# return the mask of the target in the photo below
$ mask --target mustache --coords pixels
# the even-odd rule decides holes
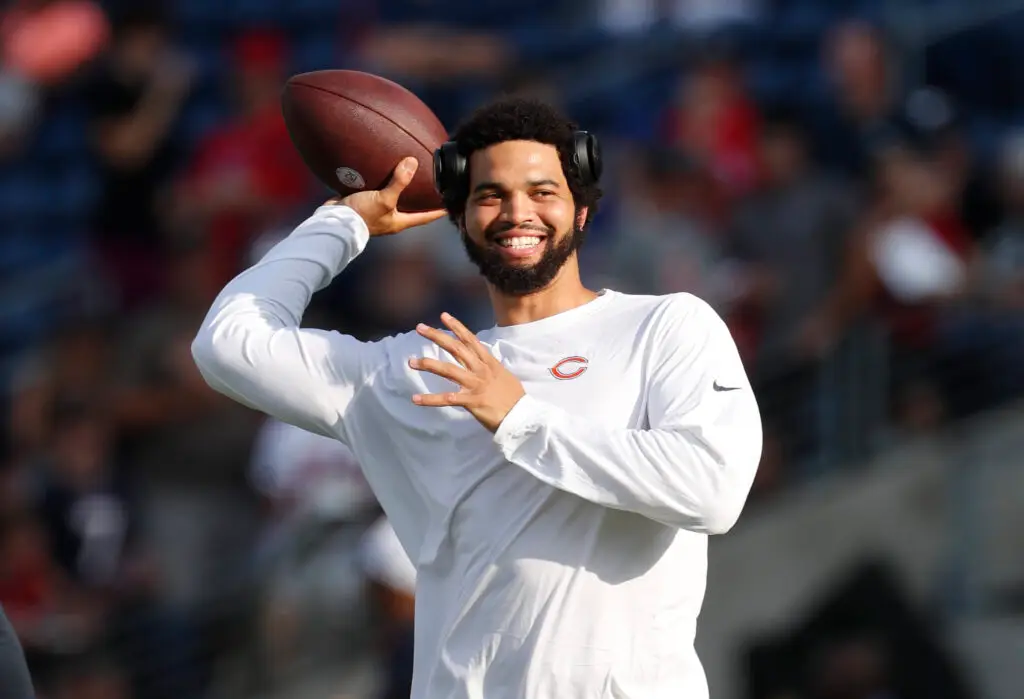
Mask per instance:
[[[552,236],[556,230],[553,227],[535,224],[496,224],[486,230],[486,239],[491,242],[497,237],[510,231],[531,231],[541,233],[547,236]]]

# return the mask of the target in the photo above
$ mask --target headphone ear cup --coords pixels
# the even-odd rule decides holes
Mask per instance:
[[[603,166],[600,145],[596,137],[588,132],[584,131],[577,131],[575,135],[575,164],[580,175],[586,184],[594,184],[599,181]]]
[[[433,174],[435,190],[443,196],[445,187],[443,185],[445,175],[445,171],[442,151],[443,147],[440,147],[433,152]]]
[[[587,140],[587,144],[591,174],[591,183],[596,184],[600,180],[603,170],[603,160],[601,146],[599,139],[594,134],[588,134]]]
[[[442,196],[459,186],[466,170],[466,159],[458,151],[457,142],[446,142],[434,152],[434,179],[435,187]]]

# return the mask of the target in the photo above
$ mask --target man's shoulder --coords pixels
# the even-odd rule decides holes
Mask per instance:
[[[706,344],[710,338],[729,332],[725,321],[709,303],[697,295],[685,291],[661,295],[635,295],[621,294],[618,305],[622,312],[631,314],[636,325],[636,341],[649,345],[653,351],[652,358],[664,356],[691,347],[700,347]]]
[[[664,323],[675,324],[684,321],[696,321],[712,317],[718,318],[718,314],[707,301],[694,294],[687,292],[679,292],[657,295],[629,294],[615,291],[614,308],[620,312],[629,313],[644,317],[654,323],[660,324]]]

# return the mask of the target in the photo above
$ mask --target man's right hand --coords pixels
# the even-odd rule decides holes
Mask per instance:
[[[445,210],[411,213],[405,213],[397,210],[399,196],[412,180],[418,167],[418,161],[410,156],[401,161],[396,168],[388,185],[380,190],[359,192],[343,197],[330,199],[325,204],[332,205],[343,205],[352,208],[365,222],[371,236],[380,236],[398,233],[406,229],[427,224],[445,216]]]

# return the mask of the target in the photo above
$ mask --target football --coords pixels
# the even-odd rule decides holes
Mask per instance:
[[[410,91],[397,83],[369,73],[347,70],[322,70],[295,75],[288,80],[282,93],[282,112],[292,141],[305,163],[317,178],[330,189],[343,196],[360,191],[379,189],[386,185],[396,165],[405,157],[412,156],[418,159],[419,167],[413,180],[400,197],[399,209],[408,213],[442,208],[441,199],[435,188],[433,173],[433,153],[447,138],[447,132],[432,110]]]

